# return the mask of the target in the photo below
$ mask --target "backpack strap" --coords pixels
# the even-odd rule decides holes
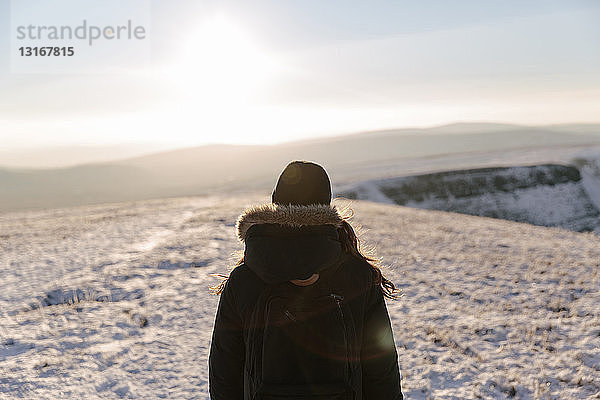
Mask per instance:
[[[252,311],[244,329],[247,333],[245,359],[245,369],[244,373],[245,389],[245,393],[257,393],[258,389],[261,384],[262,378],[262,348],[263,334],[266,318],[264,311],[269,298],[274,289],[273,284],[265,287],[256,300]]]
[[[257,393],[263,382],[262,357],[263,353],[262,351],[265,325],[267,320],[268,304],[274,296],[283,296],[282,290],[285,283],[273,284],[266,286],[256,300],[252,312],[243,329],[247,332],[246,340],[245,365],[244,379],[245,381],[245,393]]]

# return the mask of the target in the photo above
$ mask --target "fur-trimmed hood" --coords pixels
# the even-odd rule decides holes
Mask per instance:
[[[304,279],[335,264],[339,260],[342,253],[337,228],[341,226],[345,218],[333,207],[326,205],[313,205],[307,206],[266,204],[248,209],[237,220],[237,237],[245,243],[244,261],[246,265],[264,281],[268,283],[278,283],[296,279]]]
[[[247,209],[237,220],[236,229],[237,236],[241,242],[245,240],[248,229],[254,225],[261,224],[276,224],[294,227],[325,225],[341,226],[344,218],[335,207],[324,205],[312,205],[308,206],[264,204]]]

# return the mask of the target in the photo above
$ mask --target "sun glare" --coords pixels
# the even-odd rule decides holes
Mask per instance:
[[[251,33],[235,21],[224,16],[215,16],[198,22],[196,29],[187,35],[174,62],[164,72],[176,91],[178,100],[170,116],[164,115],[171,121],[178,121],[170,127],[178,130],[178,134],[188,136],[184,141],[190,143],[217,142],[244,142],[252,128],[249,124],[249,120],[254,120],[255,110],[261,107],[261,99],[276,75],[279,67],[278,60],[259,45],[259,41]]]
[[[269,79],[275,73],[276,61],[260,47],[250,33],[231,20],[224,17],[214,17],[200,23],[197,29],[190,37],[181,50],[181,54],[172,71],[181,87],[190,106],[203,108],[209,110],[226,106],[229,112],[236,107],[252,105],[260,96]]]

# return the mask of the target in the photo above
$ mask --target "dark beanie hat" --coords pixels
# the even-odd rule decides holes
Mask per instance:
[[[319,165],[311,162],[303,161],[294,161],[288,164],[280,176],[272,196],[272,203],[282,205],[303,205],[320,204],[329,205],[331,200],[331,187],[329,178],[325,170]]]

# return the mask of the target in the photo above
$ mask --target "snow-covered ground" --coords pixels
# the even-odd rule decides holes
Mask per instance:
[[[268,200],[264,194],[233,198],[181,198],[42,211],[0,214],[0,399],[123,398],[207,398],[207,357],[217,299],[207,289],[220,281],[211,274],[229,272],[242,247],[233,234],[236,217],[247,206]],[[364,243],[373,246],[387,268],[384,272],[403,290],[400,299],[387,302],[393,323],[406,396],[410,399],[535,399],[600,399],[600,239],[598,235],[443,212],[413,209],[392,205],[358,201],[351,203]]]

